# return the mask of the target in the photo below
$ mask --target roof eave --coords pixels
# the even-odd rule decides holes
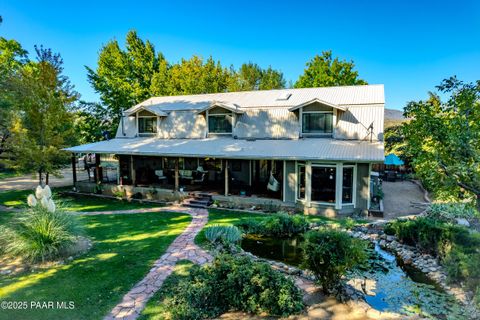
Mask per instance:
[[[294,106],[288,109],[291,111],[291,112],[299,109],[300,108],[307,106],[314,103],[318,103],[334,108],[339,110],[346,111],[347,109],[346,107],[335,104],[316,98],[313,99],[298,105]]]

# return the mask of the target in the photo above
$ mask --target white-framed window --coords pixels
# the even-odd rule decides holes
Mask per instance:
[[[208,132],[211,134],[232,134],[234,123],[234,116],[232,112],[226,113],[216,113],[212,114],[207,112]]]
[[[141,134],[153,134],[157,133],[157,117],[155,116],[138,116],[138,133]]]
[[[356,193],[356,165],[343,165],[342,182],[342,205],[355,205]]]
[[[301,114],[302,120],[301,118],[302,124],[302,134],[333,134],[333,128],[334,116],[333,111],[308,111],[310,112],[303,111]]]

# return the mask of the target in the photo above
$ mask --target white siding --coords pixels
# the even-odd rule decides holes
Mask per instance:
[[[384,111],[383,103],[382,105],[354,106],[349,106],[347,111],[337,111],[337,125],[334,138],[341,139],[368,140],[370,139],[368,127],[373,123],[373,140],[378,140],[383,141]]]

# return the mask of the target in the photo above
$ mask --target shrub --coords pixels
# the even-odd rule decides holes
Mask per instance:
[[[193,268],[188,279],[182,280],[176,287],[175,292],[170,299],[166,301],[167,309],[171,311],[171,319],[197,319],[214,318],[231,309],[252,313],[266,313],[270,315],[285,316],[299,312],[303,309],[302,294],[291,279],[287,278],[279,272],[271,268],[268,264],[255,262],[245,257],[240,258],[224,254],[216,257],[212,264]]]
[[[297,234],[305,232],[308,228],[309,223],[303,215],[290,215],[286,213],[280,213],[278,214],[271,215],[264,219],[259,221],[257,220],[249,220],[239,225],[246,233],[263,235],[266,236],[288,237]]]
[[[235,226],[231,225],[226,226],[216,225],[205,228],[205,235],[206,239],[212,243],[216,243],[221,242],[232,244],[239,242],[241,239],[241,233],[239,229]]]
[[[80,231],[76,217],[57,209],[51,197],[51,192],[49,187],[44,188],[38,187],[36,193],[38,200],[32,194],[28,198],[28,203],[31,207],[16,215],[8,226],[4,226],[0,232],[0,246],[3,252],[9,255],[23,258],[31,262],[50,260],[58,257],[75,242]]]
[[[366,246],[363,241],[353,238],[344,232],[335,230],[323,229],[324,230],[312,231],[305,233],[305,241],[302,245],[304,256],[302,266],[310,270],[314,273],[316,279],[326,293],[331,293],[336,291],[341,287],[342,283],[341,279],[348,271],[360,266],[367,261]]]
[[[434,203],[428,208],[427,213],[429,217],[449,222],[451,222],[458,218],[470,219],[474,218],[478,216],[478,212],[472,206],[465,203],[460,203]]]

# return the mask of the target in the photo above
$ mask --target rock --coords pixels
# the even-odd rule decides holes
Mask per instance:
[[[395,239],[395,237],[391,235],[387,235],[386,238],[387,241],[390,242],[394,241]]]
[[[5,270],[0,271],[0,274],[5,275],[7,275],[11,273],[13,271],[9,269]]]
[[[469,227],[470,225],[470,223],[464,218],[457,218],[455,219],[457,224],[462,226]]]

